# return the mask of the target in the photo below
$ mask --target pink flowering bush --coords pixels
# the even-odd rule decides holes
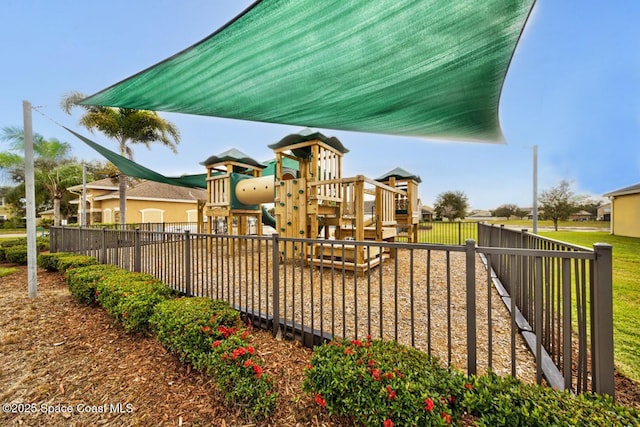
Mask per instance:
[[[365,341],[353,340],[336,340],[316,348],[305,374],[304,390],[314,394],[316,403],[333,415],[347,416],[367,426],[438,426],[451,424],[464,390],[465,376],[442,367],[437,360],[417,350],[392,342],[369,339]]]

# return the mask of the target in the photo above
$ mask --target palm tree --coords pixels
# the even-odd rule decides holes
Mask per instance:
[[[50,170],[44,171],[40,170],[37,174],[37,178],[46,189],[53,201],[54,219],[54,225],[59,227],[61,215],[60,210],[61,201],[67,188],[82,182],[82,165],[75,163],[67,163]],[[84,213],[84,208],[77,213]]]
[[[178,129],[171,123],[163,119],[152,111],[113,107],[92,106],[80,104],[81,100],[85,98],[84,94],[77,92],[73,92],[64,96],[61,103],[62,109],[69,115],[74,107],[81,107],[86,111],[78,123],[90,131],[98,130],[108,137],[115,140],[118,144],[121,155],[133,161],[133,152],[129,144],[141,143],[150,148],[150,143],[158,142],[168,147],[175,153],[177,152],[176,146],[179,142],[180,138]],[[121,175],[119,181],[120,213],[120,224],[126,224],[126,194],[127,180],[125,176]]]
[[[8,150],[0,152],[0,169],[8,173],[13,181],[20,182],[24,179],[24,132],[23,128],[15,126],[7,126],[2,128],[0,140],[10,143]],[[54,138],[46,139],[40,134],[34,133],[33,135],[34,167],[46,170],[51,170],[61,163],[69,160],[69,154],[71,151],[70,143],[62,142]]]
[[[69,155],[71,148],[70,144],[58,140],[54,138],[46,139],[41,135],[37,133],[33,135],[33,140],[36,193],[36,202],[40,205],[46,204],[48,200],[53,200],[55,226],[60,224],[60,202],[67,186],[77,184],[77,182],[69,183],[69,171],[80,168]],[[9,143],[9,149],[0,153],[0,170],[8,174],[11,180],[19,184],[8,193],[9,197],[19,204],[25,193],[24,184],[24,132],[22,128],[14,126],[2,127],[0,139]],[[75,181],[79,175],[76,173]],[[20,209],[17,204],[16,209]]]

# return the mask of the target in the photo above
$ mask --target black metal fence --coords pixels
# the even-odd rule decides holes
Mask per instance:
[[[613,355],[606,330],[594,332],[592,325],[612,323],[611,312],[590,308],[589,302],[607,292],[611,301],[611,262],[598,251],[572,251],[548,249],[501,248],[491,231],[477,225],[480,245],[469,239],[462,245],[453,244],[395,243],[282,238],[278,236],[240,236],[169,232],[51,227],[51,251],[78,252],[94,256],[103,263],[115,264],[130,270],[150,273],[184,294],[227,300],[256,325],[311,346],[336,336],[361,340],[369,335],[413,346],[439,358],[445,363],[472,374],[491,369],[500,374],[510,374],[528,381],[547,382],[556,387],[581,392],[589,389],[613,395]],[[561,283],[547,282],[558,273],[546,265],[562,265]],[[365,261],[356,267],[353,261],[356,251],[363,251]],[[584,363],[586,354],[591,354],[595,363]],[[568,311],[575,312],[578,323],[566,315]],[[573,294],[567,288],[567,283],[576,287]],[[576,346],[578,357],[571,357],[572,351]],[[517,298],[508,299],[511,290]],[[570,298],[579,295],[575,305]],[[508,275],[516,280],[503,280]]]

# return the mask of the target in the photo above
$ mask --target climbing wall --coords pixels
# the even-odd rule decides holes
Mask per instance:
[[[275,212],[276,216],[277,232],[281,237],[300,238],[308,238],[307,215],[306,180],[302,179],[292,179],[290,180],[281,180],[276,183]],[[286,248],[287,257],[290,258],[297,249],[290,245]],[[285,248],[281,247],[281,254]]]

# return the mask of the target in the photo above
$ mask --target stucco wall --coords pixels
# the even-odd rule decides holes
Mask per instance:
[[[640,237],[640,194],[635,194],[631,195],[617,196],[612,200],[612,211],[613,215],[611,224],[612,230],[612,234],[616,235],[634,237]]]
[[[128,200],[127,204],[126,219],[127,223],[156,222],[187,222],[191,220],[188,211],[192,211],[197,208],[197,201],[191,203],[183,202],[167,202],[147,200]],[[103,213],[102,217],[104,222],[116,222],[116,212],[119,212],[119,200],[115,199],[108,199],[95,202],[94,209],[100,209]],[[111,221],[108,220],[109,215],[105,214],[109,209],[111,212]],[[192,213],[191,217],[195,217]]]

